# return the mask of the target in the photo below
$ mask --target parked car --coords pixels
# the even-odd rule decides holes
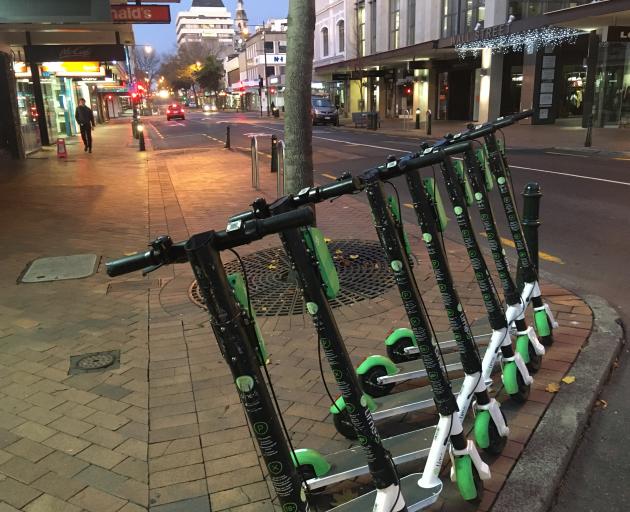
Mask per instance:
[[[312,112],[313,124],[315,125],[319,123],[324,124],[329,124],[338,125],[338,111],[327,98],[320,98],[314,97],[312,100]]]
[[[177,118],[185,120],[185,115],[184,108],[180,105],[176,104],[172,104],[167,107],[166,113],[166,117],[167,121]]]

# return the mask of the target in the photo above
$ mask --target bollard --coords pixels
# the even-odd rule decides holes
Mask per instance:
[[[276,135],[271,135],[271,172],[274,173],[278,172],[278,139]]]
[[[427,119],[427,135],[431,135],[432,123],[432,114],[431,110],[427,110],[427,115],[426,113]]]
[[[144,127],[142,124],[138,124],[137,127],[138,136],[139,142],[139,151],[146,151],[145,141],[144,132]]]
[[[132,134],[135,139],[138,139],[138,129],[137,131],[138,124],[138,120],[134,117],[132,120]]]
[[[522,194],[523,198],[523,210],[521,222],[526,243],[534,266],[538,271],[539,265],[539,246],[538,229],[540,225],[540,203],[542,196],[540,185],[536,182],[531,182],[526,185]],[[522,270],[519,265],[517,272],[517,282],[520,290],[523,288]]]
[[[226,132],[226,137],[225,148],[227,149],[231,149],[230,132],[231,130],[230,125],[227,125]]]
[[[589,117],[588,115],[587,124],[587,132],[585,141],[584,146],[587,147],[591,147],[592,145],[592,138],[593,120],[593,116],[592,113]]]
[[[416,110],[415,123],[415,129],[418,130],[420,129],[420,108],[417,108]]]

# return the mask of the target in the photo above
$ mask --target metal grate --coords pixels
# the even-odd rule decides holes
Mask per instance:
[[[346,240],[331,241],[328,245],[336,266],[340,281],[340,291],[337,297],[330,301],[332,307],[337,308],[380,296],[396,284],[388,267],[384,252],[378,242],[352,239]],[[247,274],[253,307],[258,316],[284,316],[305,313],[302,291],[298,287],[289,265],[287,256],[281,246],[260,251],[242,258]],[[204,309],[204,303],[195,280],[190,287],[189,296],[194,303]],[[227,273],[242,272],[238,261],[231,261],[225,265]]]
[[[100,371],[107,369],[115,369],[120,367],[120,350],[114,350],[71,356],[70,359],[69,375],[80,373],[88,373]]]

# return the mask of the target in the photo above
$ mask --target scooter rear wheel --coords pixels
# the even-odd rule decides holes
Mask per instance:
[[[413,340],[409,337],[405,337],[399,339],[393,344],[386,347],[388,357],[395,363],[401,363],[416,360],[419,358],[419,354],[405,354],[405,348],[414,346]]]
[[[333,414],[333,422],[336,429],[341,435],[348,439],[353,440],[357,440],[357,435],[349,416],[346,409],[341,410],[343,411]]]
[[[389,375],[388,374],[384,366],[374,366],[363,374],[358,376],[362,390],[367,394],[373,397],[382,397],[388,395],[392,390],[395,384],[394,383],[386,384],[379,384],[377,378]]]

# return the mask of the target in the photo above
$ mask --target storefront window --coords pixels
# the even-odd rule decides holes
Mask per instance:
[[[26,152],[29,153],[37,150],[41,148],[41,142],[37,110],[35,102],[32,82],[28,79],[20,79],[16,82],[18,109],[20,120],[20,126]]]
[[[592,2],[592,0],[546,0],[542,1],[536,0],[511,0],[508,5],[508,15],[514,15],[517,19],[521,19],[532,16],[537,16],[549,12],[584,5]]]
[[[630,126],[630,43],[608,43],[599,49],[598,73],[596,81],[596,90],[594,112],[596,121],[599,126],[613,126],[626,127]]]
[[[474,30],[478,23],[483,23],[485,19],[485,0],[443,0],[442,9],[443,18],[442,27],[442,38],[460,33],[466,33]]]

